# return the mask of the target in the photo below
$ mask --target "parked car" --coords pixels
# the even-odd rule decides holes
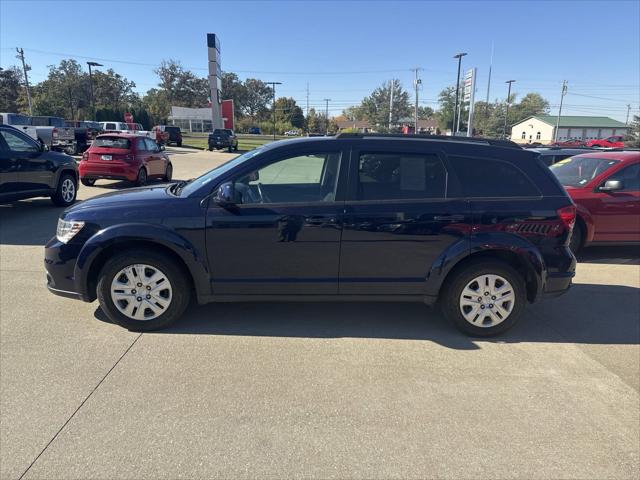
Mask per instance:
[[[150,131],[145,130],[141,123],[128,123],[129,132],[137,135],[146,137],[156,141],[156,132]]]
[[[549,147],[541,147],[539,148],[530,148],[529,151],[533,151],[537,153],[542,162],[548,166],[552,165],[569,157],[592,151],[591,149],[585,147],[581,148],[571,148]]]
[[[179,147],[183,146],[182,145],[182,135],[180,127],[169,125],[159,125],[152,128],[158,135],[162,134],[160,138],[161,138],[163,143],[167,145],[172,144],[172,143]]]
[[[250,127],[248,131],[249,134],[261,135],[262,133],[260,128],[258,127]]]
[[[624,136],[620,135],[616,135],[605,138],[594,140],[590,140],[586,142],[586,145],[590,147],[613,148],[624,148]]]
[[[284,133],[285,136],[299,136],[300,134],[300,132],[296,130],[289,130]]]
[[[107,122],[99,122],[102,129],[104,133],[131,133],[130,129],[127,123],[114,121]]]
[[[335,137],[302,138],[268,144],[239,156],[193,180],[125,191],[85,200],[80,207],[68,209],[60,216],[57,235],[45,246],[48,287],[53,293],[87,301],[98,299],[107,318],[129,329],[142,331],[164,328],[179,319],[193,295],[200,302],[299,300],[415,301],[441,305],[447,318],[468,334],[484,336],[502,333],[514,324],[527,303],[566,292],[575,271],[575,259],[568,247],[576,208],[549,169],[512,142],[473,138],[343,135]]]
[[[0,125],[5,125],[12,126],[22,131],[28,135],[35,140],[38,140],[37,128],[31,125],[31,117],[24,115],[16,113],[0,113]],[[40,143],[44,145],[44,141]]]
[[[75,137],[74,129],[66,126],[64,119],[59,117],[47,116],[33,116],[31,119],[31,125],[36,127],[38,140],[48,146],[52,150],[65,152],[69,154],[74,154],[76,150]]]
[[[78,188],[78,171],[75,160],[71,157],[62,153],[49,151],[47,147],[41,144],[23,132],[13,127],[5,125],[0,125],[0,202],[7,202],[36,197],[50,197],[55,205],[66,207],[74,203],[76,199]]]
[[[233,130],[229,129],[215,129],[208,137],[208,148],[210,152],[214,149],[219,150],[225,148],[227,148],[229,152],[236,151],[238,150],[238,139]]]
[[[580,138],[571,138],[563,141],[553,142],[551,146],[567,148],[585,146],[586,144],[584,140]]]
[[[91,144],[95,137],[102,132],[101,126],[98,122],[88,121],[66,120],[64,124],[68,127],[74,128],[76,147],[74,154],[83,153]]]
[[[574,253],[587,245],[640,244],[640,151],[623,151],[611,152],[599,151],[571,157],[552,166],[551,170],[565,187],[577,207],[577,220],[571,241],[571,247]]]
[[[163,147],[159,146],[151,139],[133,134],[104,134],[98,136],[90,147],[83,155],[79,168],[81,182],[88,186],[94,185],[97,179],[106,179],[127,180],[139,186],[145,185],[150,178],[161,179],[168,181],[172,178],[172,165],[168,157],[163,151]]]

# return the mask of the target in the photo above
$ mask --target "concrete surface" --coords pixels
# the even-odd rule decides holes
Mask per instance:
[[[41,246],[53,235],[59,211],[45,198],[0,206],[0,479],[263,478],[638,478],[640,472],[640,264],[636,248],[588,249],[581,258],[574,287],[566,296],[530,307],[519,324],[504,337],[481,341],[465,338],[425,306],[404,304],[259,304],[194,306],[172,330],[138,335],[108,323],[96,303],[88,304],[53,296],[45,290]],[[192,178],[233,155],[170,148],[176,179]],[[100,181],[95,188],[80,187],[80,199],[127,185]]]

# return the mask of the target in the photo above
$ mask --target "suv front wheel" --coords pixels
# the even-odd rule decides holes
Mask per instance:
[[[508,264],[498,260],[483,260],[466,265],[455,272],[445,285],[441,305],[444,315],[466,334],[478,337],[487,337],[501,334],[513,326],[521,314],[526,302],[526,289],[524,280],[520,273]]]
[[[113,257],[105,264],[98,279],[97,294],[101,308],[111,321],[132,331],[149,331],[164,328],[175,322],[187,308],[190,298],[189,282],[179,265],[173,260],[153,251],[129,250]]]

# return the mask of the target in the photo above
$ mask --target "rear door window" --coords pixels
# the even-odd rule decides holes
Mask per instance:
[[[440,158],[436,154],[416,153],[362,152],[359,157],[358,172],[357,200],[386,200],[444,198],[446,189],[446,171]]]
[[[508,162],[494,159],[452,156],[449,159],[459,181],[464,195],[470,197],[490,198],[495,197],[537,197],[541,195],[538,189],[522,170]]]
[[[145,151],[147,151],[148,150],[147,145],[145,141],[145,138],[137,138],[136,141],[136,148],[138,152]]]

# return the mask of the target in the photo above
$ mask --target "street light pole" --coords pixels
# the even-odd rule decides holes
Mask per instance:
[[[462,57],[467,55],[467,53],[461,53],[456,54],[453,58],[458,58],[457,78],[456,83],[456,93],[454,110],[453,115],[452,132],[453,134],[457,133],[456,122],[456,116],[458,107],[459,95],[460,76],[461,68],[461,61]]]
[[[87,64],[89,68],[89,75],[90,87],[91,101],[93,121],[97,120],[96,119],[96,115],[94,95],[93,85],[92,78],[92,67],[94,67],[103,66],[103,65],[96,62],[89,61]]]
[[[507,80],[509,81],[504,82],[508,84],[508,92],[507,99],[505,116],[503,130],[503,138],[507,137],[506,136],[506,132],[508,115],[510,100],[511,85],[516,81],[514,80]]]
[[[281,82],[264,82],[267,84],[272,86],[273,94],[273,139],[275,142],[276,136],[276,85],[280,85],[283,83]]]
[[[414,118],[414,135],[418,135],[418,110],[419,106],[418,97],[419,85],[421,84],[421,80],[418,76],[420,68],[418,67],[413,69],[415,73],[414,85],[415,91],[415,95]]]

